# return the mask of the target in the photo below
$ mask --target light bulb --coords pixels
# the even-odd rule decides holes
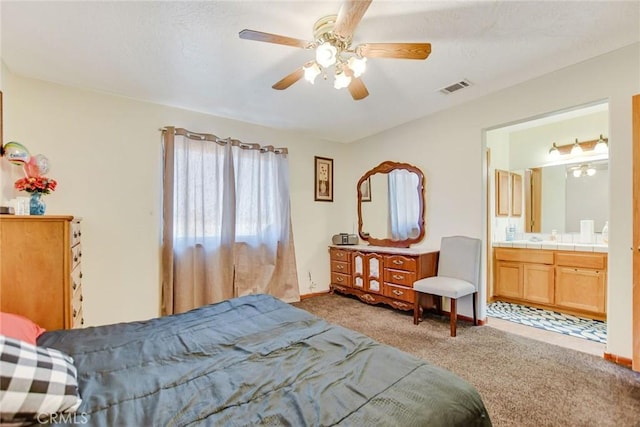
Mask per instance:
[[[340,72],[335,75],[334,88],[339,89],[343,88],[348,87],[351,82],[351,76],[346,75],[344,72]]]
[[[586,172],[588,176],[592,176],[596,174],[596,169],[594,167],[590,166],[586,169]]]
[[[603,137],[601,134],[600,137],[596,144],[594,148],[594,151],[598,153],[607,153],[608,151],[608,143],[604,141]]]
[[[578,142],[578,139],[576,139],[571,150],[571,155],[578,155],[582,154],[582,149]]]
[[[574,169],[572,173],[575,178],[577,178],[581,176],[582,175],[582,171],[579,169]]]
[[[336,61],[337,49],[327,41],[319,46],[316,50],[316,60],[319,65],[325,68],[332,66]]]
[[[348,66],[353,72],[354,77],[358,78],[359,77],[365,72],[366,68],[366,64],[367,58],[363,57],[364,58],[351,57],[348,61]]]
[[[551,149],[549,149],[549,158],[553,160],[557,160],[560,156],[560,153],[557,147],[555,141]]]
[[[304,76],[305,80],[306,80],[312,84],[314,84],[315,79],[321,72],[319,67],[317,63],[313,62],[311,65],[303,67],[304,71]]]

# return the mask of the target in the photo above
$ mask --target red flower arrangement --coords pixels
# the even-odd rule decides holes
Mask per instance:
[[[56,180],[42,176],[36,177],[27,177],[19,179],[15,182],[15,188],[19,191],[25,191],[31,193],[37,193],[48,194],[56,189],[57,184]]]

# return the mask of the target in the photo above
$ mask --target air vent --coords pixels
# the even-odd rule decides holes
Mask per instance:
[[[450,85],[440,90],[440,92],[444,93],[445,94],[449,94],[459,90],[470,86],[472,84],[466,79]]]

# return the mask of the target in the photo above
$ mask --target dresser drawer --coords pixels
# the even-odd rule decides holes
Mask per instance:
[[[413,303],[415,300],[415,292],[413,289],[401,286],[397,286],[389,283],[385,283],[384,291],[384,295],[392,298],[401,300]]]
[[[351,252],[349,251],[332,248],[330,250],[330,258],[333,262],[333,260],[346,262],[350,262],[351,258]]]
[[[339,285],[351,287],[352,285],[352,276],[348,274],[345,274],[333,272],[331,274],[331,283]]]
[[[351,273],[350,268],[350,263],[339,261],[332,260],[331,263],[331,271],[334,272],[346,274],[350,274]]]
[[[386,255],[384,261],[386,267],[392,269],[399,270],[403,270],[407,271],[416,272],[417,268],[416,259],[399,255]]]
[[[416,273],[408,271],[385,268],[384,273],[384,282],[412,287],[413,287],[413,284],[416,280]]]
[[[70,244],[72,247],[79,243],[80,243],[81,233],[80,225],[80,221],[73,221],[70,225],[70,234],[71,232],[70,240],[71,244]]]
[[[81,244],[78,244],[72,248],[71,251],[71,261],[72,269],[76,268],[80,263],[82,255],[82,251]]]
[[[75,290],[81,286],[82,280],[82,276],[81,267],[82,266],[78,265],[73,270],[71,274],[71,287],[72,293],[76,291]]]

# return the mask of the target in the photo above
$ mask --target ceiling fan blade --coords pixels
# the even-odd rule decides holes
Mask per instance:
[[[369,93],[363,81],[359,78],[352,78],[351,82],[348,87],[350,93],[353,99],[357,101],[367,97]]]
[[[285,36],[245,29],[239,33],[239,38],[244,39],[265,42],[303,48],[309,48],[313,43],[306,41]]]
[[[286,89],[295,83],[299,80],[304,76],[304,70],[302,66],[273,85],[272,88],[278,90],[282,90]]]
[[[333,32],[338,35],[344,38],[351,36],[357,26],[371,3],[371,0],[345,0],[342,5],[337,16],[336,22],[334,26]]]
[[[356,46],[356,53],[363,57],[372,58],[387,58],[410,59],[417,59],[422,60],[427,58],[431,52],[431,43],[367,43]]]

